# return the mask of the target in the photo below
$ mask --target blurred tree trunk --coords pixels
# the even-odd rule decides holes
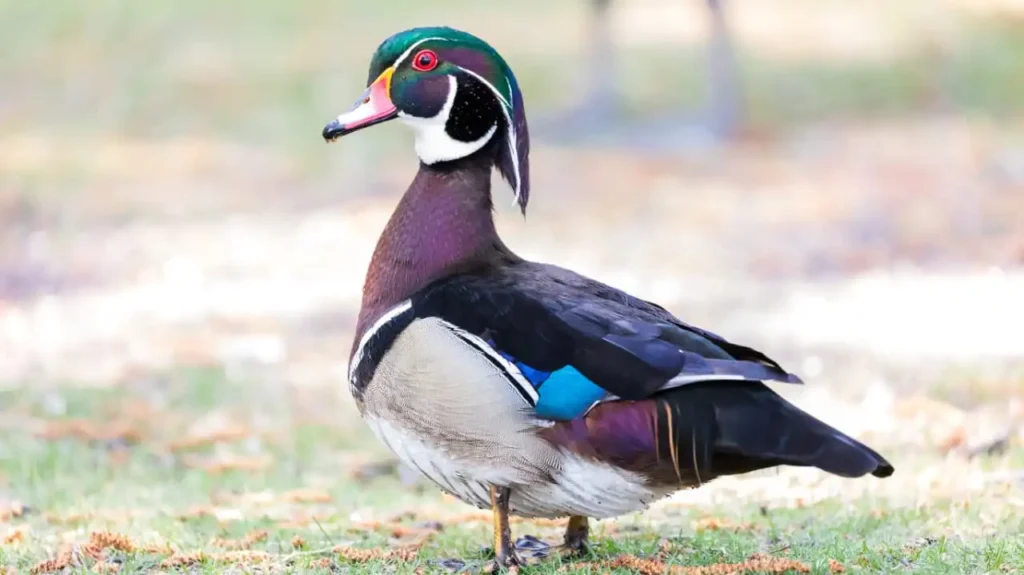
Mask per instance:
[[[711,130],[725,138],[732,138],[740,128],[742,123],[743,107],[738,66],[731,38],[727,26],[723,0],[706,0],[710,18],[711,32],[708,50],[708,77],[709,119]]]
[[[615,52],[612,40],[610,10],[611,0],[594,0],[591,22],[591,54],[589,60],[588,80],[589,84],[587,94],[589,101],[584,104],[596,114],[608,117],[615,113],[620,104],[615,87],[615,76],[612,72],[615,68]]]

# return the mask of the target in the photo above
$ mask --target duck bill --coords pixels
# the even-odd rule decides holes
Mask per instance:
[[[391,80],[394,71],[394,67],[389,67],[367,88],[361,97],[349,111],[340,115],[324,127],[322,134],[326,141],[331,142],[343,136],[361,129],[393,119],[397,117],[398,111],[389,96]]]

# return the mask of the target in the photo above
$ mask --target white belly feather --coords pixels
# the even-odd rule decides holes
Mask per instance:
[[[456,460],[439,450],[408,434],[389,422],[367,416],[367,421],[376,436],[405,464],[418,471],[446,492],[466,503],[482,509],[490,508],[489,485],[512,487],[510,505],[512,514],[524,517],[554,518],[577,515],[600,519],[644,510],[651,502],[669,494],[669,491],[650,489],[639,475],[604,464],[592,462],[563,451],[551,480],[523,484],[515,481],[516,469],[491,466],[482,466],[466,460]]]
[[[507,369],[511,364],[500,364],[484,357],[474,342],[467,343],[465,333],[435,317],[413,321],[397,338],[380,363],[360,402],[361,411],[375,435],[407,465],[417,470],[455,498],[480,508],[489,508],[489,485],[511,487],[511,513],[526,517],[562,517],[573,514],[600,519],[642,510],[652,501],[670,492],[649,487],[642,476],[559,449],[537,436],[535,431],[551,423],[534,418],[532,406],[498,369]]]

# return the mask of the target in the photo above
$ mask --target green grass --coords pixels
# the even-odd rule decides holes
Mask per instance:
[[[180,552],[205,551],[208,560],[189,568],[194,572],[217,573],[229,568],[216,555],[226,551],[218,539],[238,539],[258,529],[268,534],[251,549],[270,554],[265,564],[244,558],[232,561],[251,571],[330,573],[340,567],[349,573],[440,573],[436,558],[459,558],[475,565],[485,563],[490,536],[487,522],[461,523],[451,518],[474,510],[442,497],[432,486],[407,486],[393,474],[355,478],[355,470],[386,457],[347,401],[321,389],[293,390],[245,375],[228,377],[217,369],[193,369],[146,377],[105,388],[37,385],[0,394],[5,429],[0,438],[0,496],[26,504],[26,513],[0,524],[0,538],[21,529],[24,540],[0,546],[0,563],[24,572],[40,561],[57,556],[63,544],[87,542],[91,532],[107,530],[126,535],[138,544],[167,545]],[[1005,573],[1024,564],[1024,517],[1021,513],[1020,488],[1002,484],[967,494],[937,493],[925,500],[915,474],[937,458],[892,448],[898,472],[891,480],[906,486],[908,498],[872,495],[832,498],[799,507],[752,499],[725,503],[659,506],[646,513],[596,524],[591,564],[626,555],[663,558],[667,564],[693,566],[741,562],[756,553],[804,561],[816,573],[828,573],[831,559],[854,573]],[[363,549],[393,549],[421,536],[429,537],[414,560],[356,562],[333,552],[302,554],[290,545],[296,535],[307,543],[306,551],[342,546]],[[148,573],[168,557],[161,553],[108,551],[108,560],[122,561],[121,573]],[[229,455],[268,462],[259,470],[207,470],[195,463]],[[529,568],[530,573],[595,573],[603,570],[553,558]],[[514,535],[533,534],[555,542],[560,527],[526,522],[513,524]],[[234,427],[221,441],[173,450],[168,445],[190,435],[202,436]],[[984,463],[983,467],[1005,467],[1024,460],[1019,451]],[[85,423],[76,434],[53,434],[54,425],[71,420]],[[710,516],[738,528],[698,528],[695,523]],[[311,500],[296,500],[287,494],[299,488],[318,495]],[[415,531],[393,539],[393,521]],[[86,559],[74,572],[87,572],[93,560]],[[385,521],[383,527],[364,524],[370,520]],[[444,529],[433,533],[433,522],[442,522]]]

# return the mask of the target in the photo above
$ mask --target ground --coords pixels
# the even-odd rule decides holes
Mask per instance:
[[[573,100],[586,21],[583,1],[482,4],[474,1],[249,3],[246,10],[190,0],[171,5],[55,2],[44,7],[0,0],[0,78],[0,512],[0,571],[428,573],[487,561],[488,515],[446,498],[397,465],[364,427],[348,396],[343,377],[364,271],[377,235],[416,166],[407,134],[394,125],[325,147],[319,130],[359,94],[372,46],[399,27],[444,22],[478,32],[498,46],[520,76],[532,122]],[[778,389],[800,406],[882,451],[897,467],[893,478],[842,480],[816,471],[787,469],[721,480],[657,503],[648,512],[594,524],[595,552],[578,563],[550,561],[531,568],[533,573],[725,573],[740,569],[830,572],[1001,573],[1024,569],[1024,250],[1024,48],[1019,0],[941,0],[838,2],[768,0],[733,10],[750,120],[739,142],[724,149],[656,153],[605,146],[562,147],[537,138],[532,152],[533,195],[525,221],[512,207],[511,192],[497,187],[497,226],[510,245],[524,255],[567,266],[664,305],[688,321],[764,351],[809,383]],[[621,85],[634,115],[695,106],[702,86],[700,1],[624,0],[615,4],[615,33],[623,48]],[[557,542],[561,522],[516,522],[513,531]]]
[[[98,569],[97,563],[130,574],[182,568],[194,572],[332,572],[344,566],[352,573],[446,573],[437,560],[457,558],[471,565],[484,563],[490,531],[489,516],[443,496],[431,486],[403,481],[347,403],[326,393],[311,395],[246,374],[198,367],[126,379],[104,388],[64,386],[3,392],[5,415],[0,451],[3,492],[0,562],[20,572],[45,572],[47,561],[70,561],[73,573]],[[632,572],[610,567],[625,556],[647,559],[667,574],[667,565],[692,567],[744,562],[762,556],[797,561],[812,572],[1007,573],[1024,566],[1024,450],[1019,448],[971,457],[960,451],[904,443],[890,434],[868,434],[868,439],[896,463],[897,473],[889,479],[842,480],[814,471],[781,471],[740,479],[725,479],[658,503],[647,513],[596,523],[594,552],[581,564],[553,560],[530,569],[532,573],[573,573]],[[564,520],[514,523],[515,535],[531,534],[556,543]],[[892,415],[863,407],[882,419]]]

